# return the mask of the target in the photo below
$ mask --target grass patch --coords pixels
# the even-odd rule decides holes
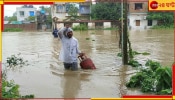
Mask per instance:
[[[77,25],[72,28],[74,30],[80,30],[81,31],[88,30],[88,27],[86,25],[82,24],[81,25]]]
[[[5,27],[4,32],[20,32],[24,30],[20,28],[19,28],[6,28]]]
[[[151,28],[152,29],[174,29],[174,24],[170,24],[172,25],[156,25]]]

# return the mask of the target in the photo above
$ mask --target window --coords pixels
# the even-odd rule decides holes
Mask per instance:
[[[148,26],[152,26],[152,20],[148,20]]]
[[[138,10],[143,9],[142,6],[144,4],[140,3],[135,3],[135,10]]]
[[[79,13],[82,14],[90,14],[90,7],[88,6],[80,6]]]
[[[140,20],[136,20],[136,26],[140,26]]]
[[[64,12],[64,8],[63,5],[58,5],[57,8],[57,12],[61,13]]]
[[[29,11],[29,15],[32,16],[34,16],[34,11]]]
[[[21,17],[25,16],[24,15],[24,11],[21,11],[19,12]]]

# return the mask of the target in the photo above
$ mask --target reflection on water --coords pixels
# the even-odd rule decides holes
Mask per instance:
[[[138,95],[143,94],[139,90],[135,89],[127,89],[125,86],[126,81],[128,81],[130,76],[134,74],[138,70],[129,66],[122,66],[122,62],[121,58],[117,57],[117,53],[121,51],[118,46],[119,37],[117,31],[104,30],[92,30],[90,31],[74,32],[74,36],[79,40],[80,50],[86,53],[88,57],[92,59],[94,63],[97,68],[96,70],[84,70],[80,69],[75,72],[69,71],[65,71],[62,62],[58,60],[59,53],[61,44],[58,38],[53,38],[51,32],[24,32],[26,33],[15,32],[11,33],[5,32],[2,35],[2,53],[3,63],[5,62],[6,58],[14,54],[20,53],[24,60],[28,60],[29,66],[26,66],[21,69],[20,68],[20,72],[16,71],[9,71],[8,79],[14,79],[15,82],[20,85],[20,92],[22,95],[31,94],[35,94],[36,98],[74,98],[111,97],[120,97],[124,95]],[[174,37],[173,30],[160,30],[162,31],[154,30],[147,30],[142,31],[129,31],[130,38],[132,45],[133,51],[144,52],[148,52],[152,55],[145,55],[147,56],[140,55],[136,56],[136,59],[143,64],[149,59],[155,60],[159,62],[164,65],[171,66],[174,60]],[[86,39],[89,38],[89,40]]]

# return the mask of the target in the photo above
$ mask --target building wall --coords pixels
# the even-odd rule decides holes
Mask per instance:
[[[30,15],[29,11],[30,13],[30,11],[34,11],[34,15],[36,15],[36,8],[26,8],[18,7],[16,8],[17,14],[17,21],[22,21],[26,19],[24,18],[28,18]],[[20,11],[24,11],[24,16],[20,16]]]
[[[19,28],[24,30],[22,31],[36,31],[37,30],[37,26],[36,23],[31,23],[29,24],[4,24],[4,29],[9,28]]]
[[[129,10],[128,8],[129,12],[130,13],[147,13],[148,11],[148,2],[130,2],[129,5]],[[138,3],[142,3],[142,9],[135,9],[135,4]]]
[[[128,19],[129,19],[128,25],[129,29],[133,29],[131,30],[136,29],[136,30],[139,29],[146,29],[150,28],[155,25],[157,25],[157,21],[155,20],[152,21],[152,26],[148,26],[148,20],[146,18],[148,10],[148,0],[142,0],[138,1],[131,0],[129,0],[133,2],[129,2],[128,7],[128,13],[129,11],[128,15]],[[142,8],[140,9],[139,7],[138,10],[136,4],[142,4]],[[138,26],[137,27],[136,22],[138,25],[138,20],[140,21],[140,25]]]
[[[52,17],[56,17],[59,18],[60,21],[64,21],[62,20],[66,19],[70,17],[66,11],[66,3],[56,3],[51,7],[52,9]],[[90,15],[90,3],[85,3],[87,2],[83,3],[79,3],[79,10],[78,15],[79,17],[78,18],[82,20],[89,20],[90,18],[89,13]],[[60,11],[59,9],[59,5],[61,9]]]
[[[65,3],[59,3],[61,4],[56,3],[56,4],[52,6],[52,17],[56,17],[59,18],[60,22],[61,21],[66,18],[67,13],[65,11],[65,6],[64,8]],[[58,4],[59,5],[63,6],[63,10],[62,11],[58,11],[57,8]]]
[[[132,29],[137,29],[135,30],[140,29],[146,29],[150,28],[158,23],[156,22],[158,21],[154,20],[152,22],[152,26],[148,26],[148,20],[145,19],[146,17],[145,18],[146,14],[131,14],[133,15],[129,15],[128,18],[129,20],[128,25],[129,29],[134,30]],[[136,24],[136,20],[140,20],[140,26],[137,26]]]

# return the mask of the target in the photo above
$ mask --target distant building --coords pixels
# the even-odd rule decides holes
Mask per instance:
[[[10,22],[8,21],[4,21],[4,24],[8,24]]]
[[[129,29],[146,29],[151,27],[157,24],[157,20],[148,20],[146,19],[148,10],[148,0],[137,0],[139,1],[133,0],[128,0],[128,23]]]
[[[60,21],[62,21],[68,18],[69,17],[71,16],[69,14],[68,16],[69,7],[70,3],[61,3],[55,2],[55,3],[52,7],[52,16],[55,17],[59,18]],[[78,19],[81,20],[89,20],[90,18],[90,2],[83,2],[81,3],[77,3],[75,4],[79,6],[77,6],[78,8]]]
[[[17,17],[17,21],[23,21],[29,17],[30,16],[36,16],[36,12],[37,8],[36,8],[31,5],[25,5],[21,7],[17,7],[16,9]]]
[[[62,2],[63,3],[57,2],[56,1],[52,7],[51,5],[52,17],[52,18],[56,18],[54,17],[58,18],[57,21],[62,21],[66,22],[67,21],[71,21],[72,19],[71,17],[68,13],[68,12],[70,8],[70,3],[66,3]],[[91,2],[82,2],[78,3],[74,3],[77,8],[78,8],[78,11],[77,18],[75,19],[72,20],[80,21],[85,20],[90,20],[90,8]],[[62,27],[62,24],[54,23],[53,26],[53,28],[58,27],[56,28]],[[82,24],[88,25],[87,21],[86,23],[82,22],[84,23],[79,23]],[[75,25],[79,25],[78,24],[74,24],[74,25],[72,23],[68,23],[74,26]]]

